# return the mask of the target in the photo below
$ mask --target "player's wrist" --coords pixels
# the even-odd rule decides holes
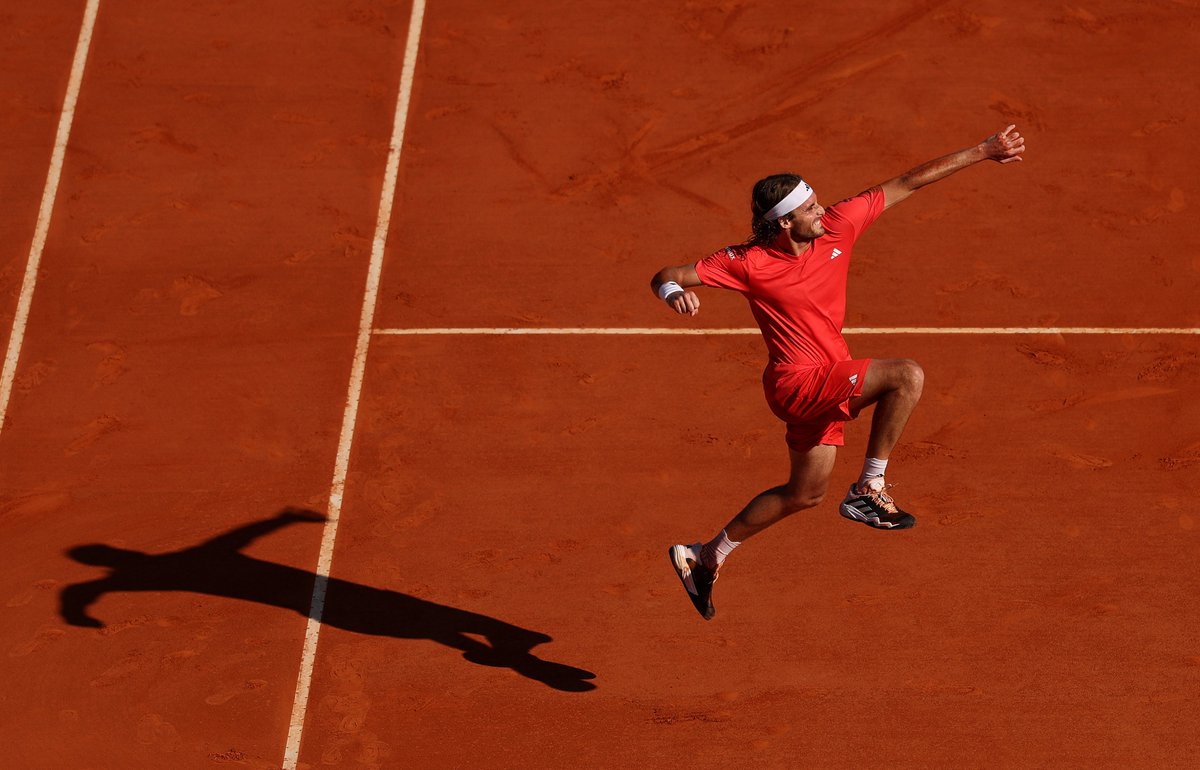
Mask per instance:
[[[681,285],[673,281],[666,281],[660,285],[657,292],[659,297],[668,304],[672,304],[677,297],[682,295],[686,292]]]

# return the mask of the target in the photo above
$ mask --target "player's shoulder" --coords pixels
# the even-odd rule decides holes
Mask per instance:
[[[866,217],[871,216],[871,212],[877,209],[882,211],[882,191],[880,187],[876,186],[850,197],[839,201],[827,207],[823,221],[827,229],[840,230],[842,224],[848,224]]]
[[[719,249],[697,262],[695,266],[698,277],[704,285],[741,291],[745,291],[751,275],[755,272],[752,263],[752,251],[740,245],[730,245]]]
[[[736,244],[723,247],[715,251],[707,257],[708,260],[717,261],[745,262],[747,258],[747,253],[750,247],[743,244]]]
[[[876,190],[872,186],[871,190],[865,190],[848,198],[843,198],[834,204],[826,206],[826,217],[831,213],[845,213],[848,209],[852,209],[857,206],[870,205],[872,190]]]
[[[710,258],[721,261],[746,265],[753,264],[766,252],[760,245],[748,243],[730,244],[717,250]]]
[[[705,268],[727,272],[742,273],[753,268],[755,261],[755,253],[759,248],[745,244],[732,244],[720,248],[698,262],[698,267],[702,264]]]
[[[869,206],[875,198],[882,195],[882,190],[878,185],[851,196],[843,199],[827,207],[826,211],[843,212],[847,209],[860,206]]]

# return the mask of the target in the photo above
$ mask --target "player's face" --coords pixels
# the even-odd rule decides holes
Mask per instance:
[[[826,211],[818,202],[815,192],[807,201],[798,208],[794,210],[782,224],[792,241],[809,241],[824,235],[825,231],[821,219]]]

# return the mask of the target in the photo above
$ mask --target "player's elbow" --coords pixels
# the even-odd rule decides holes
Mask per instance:
[[[664,267],[657,272],[651,280],[650,285],[652,292],[657,293],[660,286],[665,283],[672,281],[679,282],[674,275],[675,268],[669,267]]]

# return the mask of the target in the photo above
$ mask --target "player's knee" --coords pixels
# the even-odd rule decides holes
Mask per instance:
[[[789,493],[785,498],[784,503],[788,515],[804,510],[812,508],[820,504],[823,500],[825,496],[825,490],[816,491],[812,490],[797,490]]]
[[[909,393],[915,396],[920,396],[923,389],[924,381],[924,370],[915,360],[907,359],[902,362],[901,376],[902,388]]]

